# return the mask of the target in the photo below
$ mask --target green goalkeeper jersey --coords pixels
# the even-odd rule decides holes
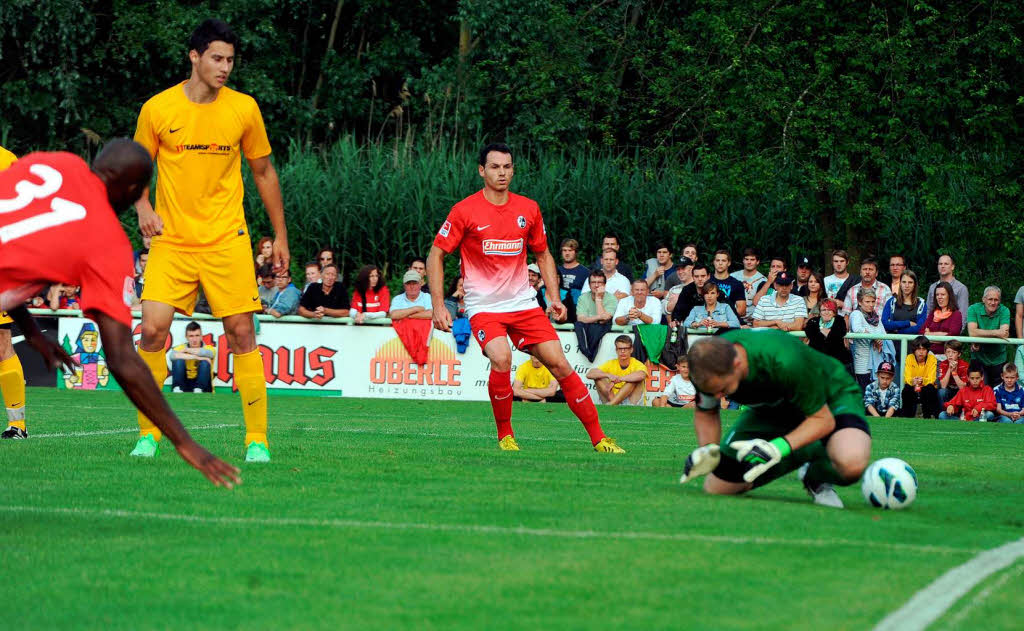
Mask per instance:
[[[749,372],[729,399],[752,408],[760,420],[774,420],[780,433],[791,430],[827,403],[833,415],[844,414],[863,415],[862,398],[857,384],[841,363],[831,357],[813,350],[800,339],[784,332],[772,329],[735,329],[724,333],[721,337],[742,346],[747,353]],[[698,406],[708,410],[718,408],[718,401],[701,392],[698,396]]]

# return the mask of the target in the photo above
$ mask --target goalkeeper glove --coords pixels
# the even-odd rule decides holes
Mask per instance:
[[[753,465],[743,476],[744,480],[749,483],[753,481],[767,470],[778,463],[791,453],[791,448],[787,440],[783,437],[779,437],[767,442],[761,438],[743,441],[737,441],[730,443],[730,447],[737,451],[737,460]]]
[[[680,483],[684,483],[694,478],[711,472],[718,466],[720,459],[720,449],[718,444],[711,443],[696,449],[687,457],[684,468],[684,472],[680,479]]]

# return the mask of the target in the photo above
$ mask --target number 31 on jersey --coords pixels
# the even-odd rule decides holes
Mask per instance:
[[[87,214],[86,208],[80,204],[58,197],[53,197],[50,202],[49,211],[0,227],[0,243],[5,243],[45,229],[84,219]],[[35,200],[40,200],[55,195],[60,189],[64,179],[58,170],[44,164],[34,164],[29,167],[29,171],[42,180],[42,184],[37,184],[24,180],[18,182],[15,186],[16,197],[12,199],[0,199],[0,215],[22,210]]]

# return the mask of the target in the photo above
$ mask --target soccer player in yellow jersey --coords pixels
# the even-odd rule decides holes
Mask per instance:
[[[13,348],[11,332],[12,320],[6,312],[0,312],[0,392],[6,408],[8,423],[6,428],[0,435],[0,439],[27,439],[27,430],[25,418],[25,383],[23,367]],[[4,170],[17,160],[17,156],[0,146],[0,171]]]
[[[256,344],[252,313],[261,311],[250,239],[244,215],[241,158],[245,157],[274,230],[273,263],[277,273],[288,269],[289,255],[283,206],[277,174],[270,160],[271,149],[258,105],[253,98],[224,86],[234,66],[238,37],[226,23],[212,19],[204,21],[188,39],[191,78],[152,97],[141,108],[135,138],[155,158],[158,172],[155,211],[149,202],[148,190],[136,204],[141,232],[153,237],[142,296],[142,338],[138,351],[160,385],[168,376],[164,346],[175,311],[191,315],[201,283],[214,315],[221,319],[233,355],[234,381],[242,398],[247,462],[267,462],[271,458],[267,438],[267,397],[262,358]],[[157,454],[161,431],[139,413],[140,437],[131,455],[149,457]]]

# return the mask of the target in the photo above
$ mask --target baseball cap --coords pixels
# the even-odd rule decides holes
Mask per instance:
[[[789,285],[794,283],[795,278],[786,271],[782,271],[777,274],[775,281],[774,280],[775,284],[785,285]]]
[[[413,270],[409,270],[404,273],[403,279],[403,284],[411,282],[415,282],[422,283],[423,279],[419,273]]]
[[[536,263],[532,263],[527,266],[528,271],[533,272],[541,276],[541,272],[538,265]]]
[[[891,362],[887,361],[882,361],[878,366],[876,372],[883,372],[891,374],[895,374],[895,370],[894,366]]]
[[[694,261],[688,257],[682,256],[676,266],[676,268],[684,268],[689,266],[694,265]]]
[[[805,255],[800,255],[802,256],[797,257],[797,267],[804,267],[811,268],[812,266],[809,257]]]

